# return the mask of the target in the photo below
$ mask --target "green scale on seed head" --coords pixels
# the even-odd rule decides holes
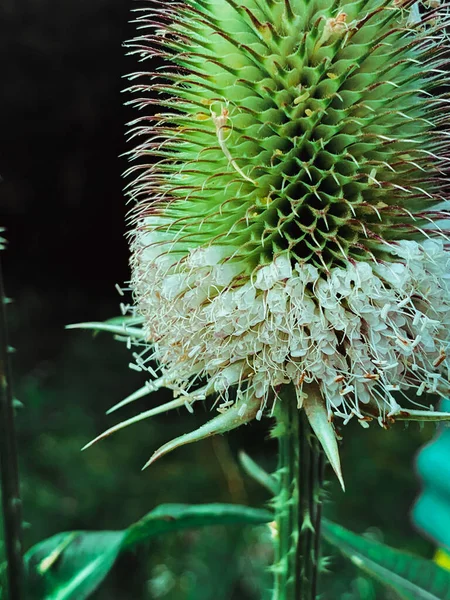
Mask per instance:
[[[272,262],[274,256],[287,252],[294,262],[312,264],[326,271],[349,260],[390,259],[384,242],[423,238],[431,218],[446,216],[432,209],[442,201],[442,180],[446,166],[447,137],[439,130],[445,101],[430,94],[443,78],[445,58],[439,48],[439,18],[430,10],[423,18],[406,3],[370,1],[346,2],[291,0],[275,2],[193,1],[154,11],[165,24],[145,39],[154,47],[144,49],[144,57],[156,54],[166,55],[179,68],[154,73],[160,81],[149,86],[152,93],[161,92],[165,97],[159,103],[177,111],[155,115],[153,127],[139,121],[136,134],[153,135],[151,154],[161,159],[157,166],[137,177],[132,193],[141,201],[138,214],[164,215],[163,229],[171,222],[171,251],[185,252],[202,245],[227,245],[235,260],[243,259],[247,269]],[[145,156],[149,147],[148,138],[136,153]],[[142,25],[152,26],[152,19],[143,14]],[[142,39],[133,44],[142,52]],[[141,91],[147,87],[138,85],[133,90]]]

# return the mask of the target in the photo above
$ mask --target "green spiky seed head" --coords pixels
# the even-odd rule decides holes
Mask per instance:
[[[134,190],[146,208],[171,222],[171,236],[181,254],[201,245],[222,244],[235,249],[234,260],[244,259],[249,269],[272,262],[274,256],[286,251],[292,260],[327,270],[346,263],[349,259],[389,258],[384,241],[421,238],[421,229],[428,226],[427,211],[442,201],[441,180],[445,162],[441,152],[447,141],[439,128],[444,103],[431,95],[445,75],[442,69],[445,60],[439,47],[439,11],[421,16],[411,3],[370,1],[342,2],[300,0],[264,1],[217,0],[190,2],[153,10],[159,21],[155,32],[139,42],[152,45],[144,50],[145,57],[155,54],[170,58],[172,68],[156,72],[149,92],[162,94],[159,103],[172,112],[157,114],[150,128],[147,120],[138,124],[147,139],[137,153],[158,157],[161,161],[151,173],[145,169]],[[142,24],[152,26],[152,16],[143,15]]]
[[[375,417],[384,428],[395,418],[424,417],[420,411],[406,411],[398,405],[403,394],[416,394],[416,405],[423,394],[448,395],[447,361],[450,325],[449,253],[443,224],[449,215],[443,203],[448,197],[448,95],[438,95],[438,87],[446,84],[447,41],[445,35],[447,8],[436,3],[395,0],[189,0],[168,4],[154,0],[138,19],[141,35],[129,45],[144,63],[131,88],[141,115],[132,125],[134,176],[129,195],[138,203],[132,214],[132,289],[135,295],[134,326],[127,331],[138,345],[134,368],[153,370],[155,358],[161,374],[131,400],[163,385],[174,390],[174,400],[133,420],[182,405],[191,411],[193,404],[213,394],[219,414],[199,430],[166,445],[156,456],[178,445],[235,427],[272,409],[282,386],[292,384],[298,407],[304,409],[336,471],[340,472],[332,420],[356,418],[364,426]]]

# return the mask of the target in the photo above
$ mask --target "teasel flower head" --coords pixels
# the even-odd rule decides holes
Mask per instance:
[[[396,419],[440,417],[431,411],[416,409],[429,395],[446,396],[449,392],[447,364],[450,323],[450,256],[446,231],[449,159],[446,29],[448,6],[439,2],[414,3],[398,0],[187,0],[168,4],[152,0],[139,17],[140,36],[130,43],[131,51],[142,59],[143,69],[132,77],[133,102],[141,112],[130,130],[134,144],[130,197],[136,203],[131,215],[133,318],[143,323],[130,334],[137,345],[136,367],[152,371],[157,362],[160,376],[130,399],[163,385],[174,391],[174,401],[144,414],[184,405],[191,412],[193,405],[210,397],[218,415],[198,430],[166,444],[154,458],[179,445],[269,415],[283,386],[294,386],[299,410],[304,408],[337,473],[339,469],[333,421],[356,419],[365,427],[375,418],[384,428]]]

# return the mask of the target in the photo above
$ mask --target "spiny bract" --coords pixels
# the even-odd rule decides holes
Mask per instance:
[[[375,415],[384,427],[395,418],[418,416],[420,411],[403,411],[398,403],[402,394],[449,393],[446,364],[450,322],[449,257],[445,232],[449,135],[445,87],[448,47],[445,32],[448,8],[435,0],[422,3],[397,0],[187,0],[181,3],[152,2],[139,19],[143,35],[129,45],[154,70],[137,73],[131,90],[140,96],[133,102],[145,113],[133,123],[132,136],[139,144],[133,153],[135,179],[129,192],[138,205],[132,214],[132,288],[143,329],[133,336],[144,352],[135,353],[138,368],[145,368],[156,358],[163,376],[133,397],[162,385],[174,389],[175,399],[167,408],[191,403],[216,393],[220,414],[198,431],[166,445],[156,456],[181,443],[225,430],[264,414],[284,384],[294,384],[299,408],[303,406],[330,456],[334,451],[332,415],[358,419],[363,426]],[[160,69],[159,57],[171,63]],[[164,111],[154,115],[154,103]]]

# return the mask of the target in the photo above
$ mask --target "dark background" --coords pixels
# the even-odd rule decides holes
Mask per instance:
[[[270,422],[250,425],[225,437],[197,444],[165,458],[142,474],[140,469],[157,446],[205,421],[204,411],[164,415],[126,430],[81,454],[80,448],[103,429],[162,400],[157,394],[109,418],[104,411],[142,384],[140,375],[128,369],[128,350],[108,336],[64,330],[64,324],[111,318],[118,314],[119,298],[113,286],[128,279],[128,249],[124,238],[126,210],[121,173],[126,169],[125,122],[135,116],[124,105],[124,74],[136,68],[132,58],[126,58],[121,42],[133,36],[131,9],[139,5],[129,0],[3,0],[0,7],[0,57],[2,84],[0,99],[0,225],[7,227],[8,249],[2,255],[7,293],[13,300],[8,313],[11,344],[17,349],[13,359],[15,393],[24,406],[17,415],[24,508],[26,548],[59,531],[75,529],[113,529],[125,527],[162,502],[202,502],[229,501],[261,505],[269,498],[240,472],[235,455],[241,447],[271,470],[275,465],[275,446],[268,438]],[[125,558],[97,598],[121,599],[142,598],[243,600],[260,598],[258,579],[270,553],[266,529],[239,531],[218,529],[202,532],[191,532],[154,544],[144,560],[140,555]],[[373,425],[368,432],[351,423],[345,430],[342,454],[347,493],[343,496],[331,473],[326,514],[357,532],[366,531],[390,544],[431,557],[433,548],[412,529],[408,514],[419,486],[413,471],[413,454],[434,432],[434,427],[396,426],[389,434]],[[336,557],[323,583],[325,600],[389,597],[359,577],[355,569]]]

